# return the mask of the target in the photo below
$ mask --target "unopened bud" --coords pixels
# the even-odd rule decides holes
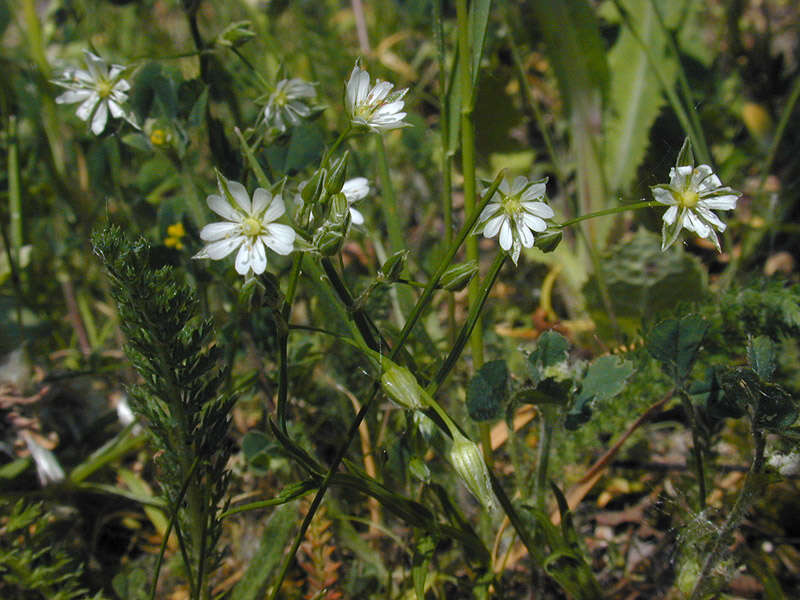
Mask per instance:
[[[390,283],[397,281],[404,270],[409,252],[406,249],[395,253],[388,257],[379,270],[379,280]]]
[[[216,44],[220,46],[236,48],[244,44],[254,37],[255,33],[252,28],[252,23],[249,21],[239,21],[232,23],[219,33],[216,39]]]
[[[381,383],[383,390],[389,398],[401,407],[412,410],[419,410],[425,408],[427,393],[418,383],[415,377],[408,369],[397,364],[384,357],[382,361],[383,373],[381,379]]]
[[[542,252],[547,253],[554,251],[562,240],[563,234],[561,230],[548,230],[535,236],[534,246],[540,249]]]
[[[326,180],[325,185],[326,192],[331,195],[340,193],[344,184],[346,175],[349,158],[349,151],[347,151],[341,158],[334,163]]]
[[[492,511],[496,509],[496,501],[488,471],[480,449],[477,445],[459,432],[455,431],[452,445],[449,455],[451,463],[472,494],[487,510]]]
[[[347,199],[343,193],[336,193],[331,198],[331,204],[329,216],[329,222],[336,224],[342,224],[347,218],[349,224],[350,211]]]
[[[300,192],[300,194],[305,204],[310,205],[320,201],[323,194],[326,175],[325,169],[319,169],[312,175],[310,179],[306,181]]]
[[[479,268],[476,261],[473,260],[450,266],[443,274],[439,282],[439,286],[449,291],[456,292],[465,288],[474,275],[478,272]]]

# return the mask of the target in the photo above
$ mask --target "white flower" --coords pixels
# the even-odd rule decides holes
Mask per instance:
[[[402,99],[409,89],[392,92],[393,84],[379,80],[370,88],[370,74],[361,68],[357,60],[346,86],[346,93],[345,102],[347,112],[353,124],[364,127],[374,132],[380,132],[408,126],[403,120],[407,114],[403,111],[404,103]]]
[[[39,444],[29,432],[23,431],[22,436],[33,459],[36,466],[38,477],[42,486],[46,486],[50,483],[59,483],[65,479],[65,475],[64,471],[56,457],[51,451]]]
[[[369,192],[369,187],[368,180],[363,177],[359,177],[350,179],[343,184],[341,192],[345,195],[348,203],[351,220],[354,225],[362,225],[364,222],[364,218],[361,212],[352,207],[352,204],[366,197]]]
[[[727,227],[712,210],[733,210],[741,193],[727,187],[722,187],[721,181],[712,171],[711,167],[703,164],[696,167],[689,165],[672,167],[670,171],[670,183],[650,187],[655,200],[669,206],[663,216],[662,239],[662,252],[675,242],[682,228],[695,232],[699,237],[709,239],[720,252],[720,245],[715,230],[723,232]]]
[[[302,101],[306,99],[313,99],[317,96],[313,85],[299,78],[292,79],[284,79],[277,83],[274,92],[270,95],[264,111],[264,120],[268,127],[273,127],[283,134],[290,127],[297,126],[303,118],[307,118],[311,113],[311,108]]]
[[[286,255],[292,252],[296,233],[290,226],[273,222],[284,214],[285,210],[284,202],[280,195],[273,196],[268,190],[261,188],[256,189],[251,200],[248,193],[242,184],[227,180],[218,174],[220,195],[210,195],[207,199],[208,207],[227,221],[205,225],[200,233],[201,239],[209,243],[192,258],[222,259],[238,248],[235,264],[236,271],[243,276],[250,271],[258,275],[265,271],[267,264],[265,246],[279,254]]]
[[[126,92],[131,88],[128,82],[120,77],[126,68],[120,65],[109,65],[102,59],[91,52],[85,50],[85,62],[88,70],[69,69],[64,72],[61,79],[52,82],[68,90],[55,99],[56,103],[63,104],[81,103],[76,113],[80,119],[91,123],[91,129],[94,134],[100,135],[106,127],[109,111],[114,118],[124,118],[136,126],[122,107],[128,97]]]
[[[510,253],[513,263],[517,263],[522,247],[531,248],[535,242],[533,232],[544,232],[547,228],[546,220],[555,216],[552,208],[540,200],[544,198],[547,179],[533,182],[519,175],[510,185],[505,178],[500,184],[497,191],[480,215],[475,233],[482,233],[487,238],[491,238],[499,234],[499,242],[502,249]]]

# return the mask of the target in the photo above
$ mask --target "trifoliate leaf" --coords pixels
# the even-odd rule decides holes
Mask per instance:
[[[569,344],[566,338],[554,330],[549,330],[542,333],[539,337],[536,348],[529,357],[529,366],[534,383],[537,383],[544,377],[543,372],[546,368],[558,364],[567,360],[567,352]]]
[[[671,318],[661,322],[650,332],[647,341],[647,348],[656,359],[662,362],[668,374],[680,385],[688,378],[707,330],[709,324],[698,315],[690,315],[679,318]]]

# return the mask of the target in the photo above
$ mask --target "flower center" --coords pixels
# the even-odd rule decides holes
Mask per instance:
[[[289,100],[288,96],[285,91],[281,89],[275,92],[273,96],[273,103],[279,107],[283,107],[287,104]]]
[[[252,217],[248,217],[243,220],[242,225],[242,230],[245,235],[254,237],[260,234],[263,228],[261,222],[256,219]]]
[[[505,196],[503,204],[504,211],[507,215],[512,217],[517,215],[522,209],[521,201],[519,195],[512,196]]]
[[[97,88],[96,90],[100,98],[105,98],[109,96],[113,90],[113,82],[106,80],[101,80],[97,82]]]
[[[683,191],[678,194],[676,199],[681,206],[687,208],[693,208],[698,202],[700,198],[697,192],[689,189]]]
[[[164,145],[167,140],[167,135],[165,131],[161,129],[154,129],[150,136],[150,141],[153,145],[158,146]]]

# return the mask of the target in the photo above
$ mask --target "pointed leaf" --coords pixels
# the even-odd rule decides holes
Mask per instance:
[[[664,364],[666,370],[678,385],[682,386],[690,373],[708,328],[708,323],[697,315],[690,315],[679,318],[671,318],[661,322],[652,330],[647,340],[647,348],[653,356]]]
[[[470,381],[467,391],[467,406],[470,417],[476,421],[490,421],[498,418],[507,395],[508,368],[504,360],[496,360],[484,364]]]
[[[748,361],[753,370],[758,374],[761,379],[768,381],[771,379],[775,369],[777,360],[775,343],[769,338],[765,336],[759,336],[749,341],[747,349],[747,355]]]

